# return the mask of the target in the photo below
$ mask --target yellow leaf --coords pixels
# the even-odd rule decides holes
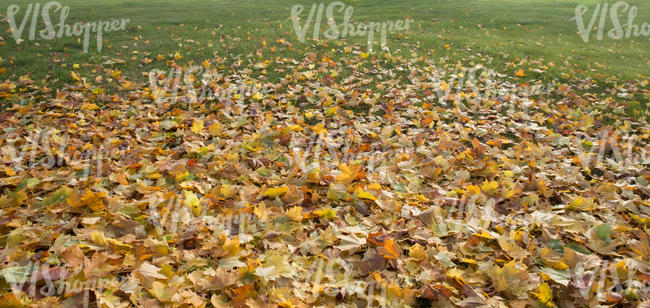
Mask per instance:
[[[266,190],[263,194],[263,196],[267,196],[272,198],[277,197],[278,197],[284,194],[288,191],[288,187],[278,187],[274,188],[270,188]]]
[[[478,185],[470,185],[466,188],[468,195],[475,195],[480,194],[480,187],[479,189]]]
[[[298,206],[294,207],[293,207],[286,212],[286,215],[293,221],[299,222],[303,220],[303,216],[301,213],[303,208]]]
[[[184,205],[190,209],[195,216],[199,216],[200,215],[202,211],[202,207],[201,202],[197,196],[191,191],[184,191]]]
[[[90,190],[87,190],[85,194],[82,196],[80,200],[82,205],[85,205],[95,211],[104,209],[104,207],[103,198],[106,197],[106,193],[104,192],[95,193]]]
[[[71,73],[71,76],[74,80],[79,81],[80,81],[80,77],[73,71],[69,72]]]
[[[184,180],[190,175],[189,171],[185,171],[187,172],[177,174],[175,177],[175,182],[178,183],[182,182]]]
[[[106,245],[106,240],[105,235],[101,232],[92,232],[91,235],[91,240],[95,243],[101,245]]]
[[[338,110],[338,105],[337,107],[333,107],[326,110],[326,116],[332,116],[336,115]]]
[[[532,282],[529,278],[529,273],[524,267],[524,265],[513,260],[502,267],[496,266],[487,274],[492,279],[492,283],[495,289],[500,292],[507,292],[515,296],[519,296],[534,286]]]
[[[336,180],[343,183],[348,183],[352,181],[356,176],[356,172],[354,171],[348,166],[344,164],[340,164],[338,167],[341,172],[341,174],[336,177]]]
[[[204,129],[204,121],[194,120],[193,125],[190,130],[196,134],[200,134]]]
[[[455,267],[451,269],[446,273],[446,276],[457,281],[461,283],[464,283],[464,280],[462,276],[464,273],[462,270]]]
[[[442,80],[441,86],[441,90],[443,91],[447,91],[449,88],[449,84],[447,82],[443,81]]]
[[[539,287],[539,293],[535,293],[535,294],[541,303],[542,303],[548,307],[554,307],[552,290],[548,284],[549,283],[542,283]]]
[[[314,211],[315,214],[319,215],[319,217],[327,219],[333,219],[336,217],[337,211],[333,209],[329,208],[325,208],[323,209]]]
[[[374,200],[372,201],[376,200],[376,197],[371,194],[370,193],[359,189],[358,197],[363,199]]]
[[[229,198],[233,196],[235,192],[232,185],[226,184],[224,184],[220,187],[219,192],[224,198]]]
[[[486,239],[492,240],[496,239],[486,231],[484,230],[482,230],[481,233],[477,233],[473,234],[475,236]]]
[[[630,213],[630,217],[638,223],[642,225],[649,226],[650,226],[650,218],[643,218],[639,216],[632,213]]]
[[[166,301],[167,300],[172,296],[172,292],[162,283],[158,281],[154,281],[151,285],[151,289],[149,289],[149,293],[156,298],[162,301]]]
[[[366,188],[373,190],[381,190],[382,188],[382,186],[378,183],[374,183],[367,186],[369,187]]]
[[[545,261],[546,264],[551,267],[558,270],[564,270],[569,268],[569,266],[565,263],[561,261]]]
[[[261,201],[258,207],[257,205],[254,209],[254,213],[258,218],[261,221],[265,221],[268,215],[268,212],[266,207],[264,203],[262,202]]]
[[[463,258],[459,260],[461,263],[465,263],[470,264],[478,265],[478,261],[471,259],[465,258]]]
[[[415,259],[420,260],[425,259],[426,257],[426,252],[425,248],[421,245],[417,243],[416,244],[410,247],[409,250],[409,256]]]
[[[318,134],[322,132],[324,132],[326,133],[327,131],[322,123],[316,125],[312,127],[311,126],[312,131],[313,131]]]
[[[590,211],[595,209],[594,198],[590,198],[586,199],[584,197],[580,196],[576,196],[572,202],[566,207],[571,210],[582,211]]]
[[[239,239],[238,236],[237,236],[232,239],[226,239],[222,247],[225,255],[223,256],[238,256],[240,251]]]
[[[622,260],[618,262],[616,266],[616,271],[618,276],[620,280],[624,281],[628,279],[628,273],[629,271],[626,265],[626,261],[624,260]]]
[[[481,185],[481,189],[484,193],[488,195],[492,195],[496,194],[499,184],[495,181],[489,181],[485,180],[483,184]]]
[[[360,53],[361,57],[362,58],[364,59],[368,58],[369,54],[368,52],[362,52]]]
[[[219,134],[221,131],[221,124],[216,122],[215,123],[211,125],[208,127],[208,131],[211,136],[215,136]]]

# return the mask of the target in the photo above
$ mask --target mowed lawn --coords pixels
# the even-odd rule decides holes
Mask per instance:
[[[297,4],[304,5],[300,25],[304,23],[315,1],[284,1],[280,0],[248,1],[197,0],[183,1],[66,0],[60,3],[70,7],[67,24],[129,18],[126,30],[104,33],[104,47],[99,53],[93,36],[90,42],[90,52],[84,54],[82,39],[76,37],[29,41],[28,36],[30,19],[21,37],[26,40],[18,45],[9,30],[9,23],[5,21],[0,24],[1,79],[17,80],[21,75],[28,74],[34,79],[46,79],[53,85],[72,81],[71,70],[85,77],[91,77],[100,72],[98,65],[121,71],[122,75],[144,81],[149,71],[155,68],[165,68],[165,60],[174,57],[177,63],[188,64],[217,59],[226,71],[236,61],[262,61],[280,58],[302,58],[309,51],[335,59],[349,46],[358,46],[355,52],[366,51],[366,37],[350,37],[329,41],[321,34],[318,41],[312,40],[314,25],[310,25],[304,42],[299,41],[291,21],[291,7]],[[409,30],[390,32],[387,38],[391,53],[415,59],[432,58],[442,63],[483,64],[505,74],[513,74],[522,68],[529,79],[571,81],[592,78],[603,84],[613,84],[633,79],[646,80],[650,74],[650,39],[646,36],[614,40],[606,36],[600,41],[596,39],[597,30],[592,31],[587,44],[580,38],[574,17],[577,4],[585,4],[590,8],[584,16],[584,23],[589,24],[597,0],[566,1],[562,0],[535,1],[531,0],[405,0],[401,1],[366,0],[343,2],[353,8],[352,22],[411,20]],[[645,22],[650,22],[650,2],[639,0],[629,0],[628,4],[639,6],[634,23],[640,26]],[[6,18],[8,5],[20,4],[17,22],[21,22],[29,1],[0,0],[0,13]],[[376,35],[375,56],[383,55]],[[605,32],[614,27],[607,15]],[[323,15],[320,32],[327,30],[326,19]],[[627,13],[620,13],[621,23],[627,23]],[[337,22],[342,23],[343,13],[335,12]],[[37,30],[44,29],[43,20],[39,17]],[[58,24],[58,15],[52,13],[53,22]],[[268,77],[273,78],[275,72],[271,67]],[[332,2],[322,2],[325,7]]]

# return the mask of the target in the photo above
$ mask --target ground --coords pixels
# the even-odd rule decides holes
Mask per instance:
[[[351,1],[355,21],[413,20],[408,30],[390,32],[386,51],[376,44],[370,53],[363,38],[312,39],[311,27],[304,42],[299,41],[290,16],[293,4],[303,4],[302,22],[315,2],[255,1],[65,1],[70,8],[69,23],[130,18],[125,30],[105,33],[101,52],[92,41],[87,54],[78,38],[60,38],[16,43],[5,21],[0,27],[0,96],[2,100],[0,152],[0,226],[2,250],[1,306],[99,304],[103,306],[338,307],[381,305],[401,307],[490,306],[586,307],[598,305],[647,305],[650,295],[649,177],[648,37],[639,37],[582,41],[574,20],[576,4],[586,4],[591,12],[597,1]],[[650,19],[650,7],[642,1],[627,2],[638,6],[637,24]],[[0,0],[0,9],[13,3]]]

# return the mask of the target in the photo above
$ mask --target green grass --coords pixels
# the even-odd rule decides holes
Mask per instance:
[[[356,45],[365,49],[365,38],[353,37],[329,41],[322,39],[318,42],[311,41],[312,25],[304,43],[299,42],[290,19],[291,5],[302,4],[305,8],[301,16],[304,21],[314,1],[283,1],[279,0],[249,1],[192,0],[188,1],[104,0],[100,1],[68,0],[61,3],[70,7],[69,23],[131,18],[126,30],[106,33],[103,51],[97,52],[91,39],[90,53],[82,54],[82,44],[75,38],[63,38],[51,40],[27,41],[17,45],[8,29],[8,22],[0,23],[0,34],[5,39],[0,46],[1,66],[7,70],[0,78],[15,80],[21,75],[28,74],[35,79],[49,79],[54,85],[71,81],[70,71],[75,63],[81,66],[76,71],[85,76],[99,75],[98,65],[122,71],[125,76],[145,81],[145,72],[166,66],[164,62],[154,60],[159,54],[169,57],[177,53],[183,56],[179,63],[200,63],[207,59],[222,61],[226,67],[234,60],[253,61],[273,60],[277,57],[302,58],[306,52],[326,53],[335,59],[345,46]],[[585,4],[590,7],[585,17],[587,23],[597,1],[591,0],[566,1],[560,0],[537,1],[533,0],[406,0],[402,1],[370,0],[366,1],[345,1],[346,5],[354,7],[353,20],[362,22],[410,19],[414,21],[408,31],[390,33],[388,41],[391,53],[411,57],[426,57],[449,63],[461,62],[468,65],[482,63],[503,73],[513,74],[518,69],[523,68],[530,79],[563,80],[595,79],[604,84],[635,79],[647,79],[650,72],[649,50],[650,42],[648,37],[596,40],[594,30],[588,43],[581,41],[575,21],[571,21],[576,5]],[[629,0],[640,9],[634,23],[650,22],[650,2],[638,0]],[[20,14],[24,14],[28,1],[0,0],[0,14],[6,15],[8,5],[20,2]],[[290,42],[290,46],[277,43],[278,38]],[[533,73],[530,69],[541,69],[544,73]],[[321,31],[327,28],[324,17]],[[339,23],[342,19],[343,13],[337,13]],[[151,63],[143,63],[144,59],[154,59]],[[606,29],[612,28],[608,17]],[[267,42],[267,48],[262,48],[262,41]],[[375,52],[380,50],[377,43]]]

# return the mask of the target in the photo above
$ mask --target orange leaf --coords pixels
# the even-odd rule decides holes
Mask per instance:
[[[379,254],[383,256],[384,258],[389,259],[397,259],[400,257],[401,253],[400,247],[395,243],[393,239],[388,239],[384,242],[383,246],[378,249]]]
[[[519,69],[516,73],[515,76],[518,77],[523,77],[527,76],[524,72],[524,70],[523,69]]]
[[[246,285],[239,287],[230,289],[228,293],[228,295],[232,300],[233,304],[236,306],[242,305],[245,301],[250,295],[250,294],[253,289],[253,285],[251,284],[246,284]]]

